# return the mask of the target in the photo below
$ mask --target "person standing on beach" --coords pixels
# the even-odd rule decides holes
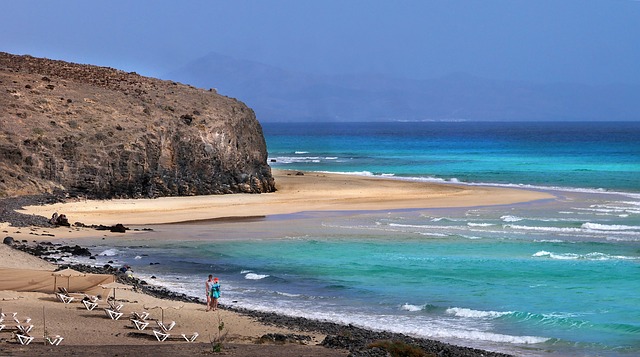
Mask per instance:
[[[220,286],[219,279],[216,277],[213,282],[211,286],[211,305],[214,312],[217,308],[218,304],[218,300],[220,297]]]
[[[209,311],[211,308],[211,292],[213,281],[213,277],[211,274],[208,276],[208,280],[205,283],[206,294],[207,302],[207,306],[206,311]]]

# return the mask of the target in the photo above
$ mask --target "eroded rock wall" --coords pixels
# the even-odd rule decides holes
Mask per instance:
[[[275,191],[275,185],[267,159],[267,151],[262,129],[252,110],[235,99],[222,96],[211,90],[200,89],[178,83],[150,78],[109,68],[0,53],[0,197],[49,192],[59,189],[74,195],[96,198],[173,196],[236,193],[258,193]]]

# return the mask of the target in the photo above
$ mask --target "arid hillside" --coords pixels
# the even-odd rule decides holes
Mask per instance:
[[[267,159],[267,150],[261,127],[252,110],[238,100],[222,96],[211,90],[200,89],[170,81],[163,81],[109,68],[0,53],[0,197],[43,193],[61,190],[71,195],[95,198],[172,196],[235,193],[258,193],[275,191],[275,185]]]

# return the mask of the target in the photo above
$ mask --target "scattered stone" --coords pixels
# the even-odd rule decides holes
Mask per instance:
[[[303,344],[311,341],[312,339],[309,335],[289,334],[273,333],[269,333],[260,337],[257,343],[273,343],[277,344],[294,343]]]
[[[3,243],[9,245],[13,245],[14,243],[14,238],[9,236],[8,236],[3,239]]]
[[[122,224],[118,223],[110,228],[111,233],[112,232],[119,233],[125,233],[128,228],[127,228]]]

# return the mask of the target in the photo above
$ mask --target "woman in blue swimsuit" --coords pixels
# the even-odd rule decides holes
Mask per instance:
[[[210,284],[211,288],[211,300],[212,310],[216,310],[217,309],[218,301],[219,297],[220,299],[220,285],[219,280],[216,276],[213,281],[213,284]]]

